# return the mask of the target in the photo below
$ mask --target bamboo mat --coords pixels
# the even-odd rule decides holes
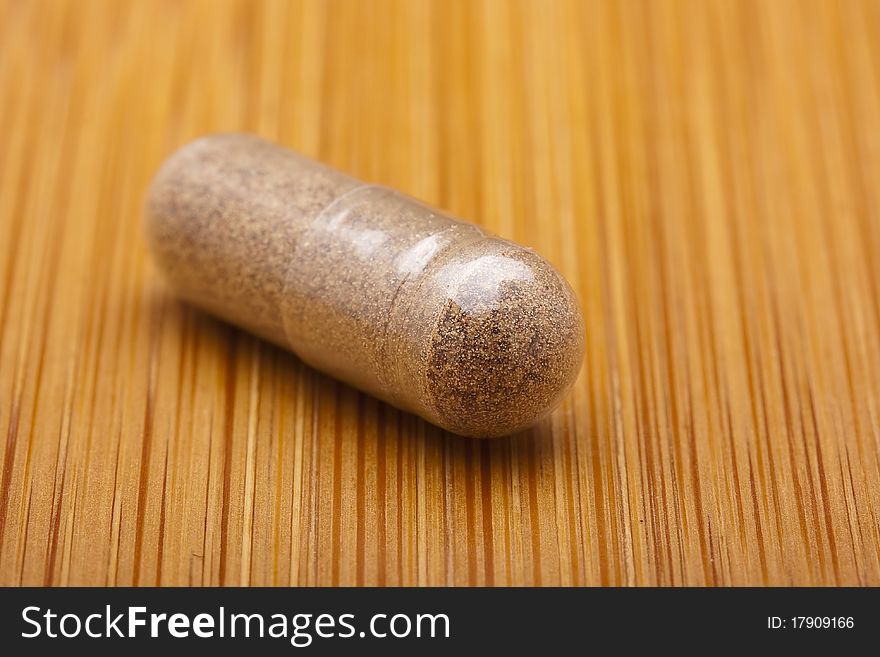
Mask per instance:
[[[847,1],[539,2],[32,2],[4,0],[0,10],[0,583],[37,585],[355,585],[880,584],[880,3]],[[139,231],[144,188],[165,155],[196,135],[229,129],[259,133],[370,181],[391,185],[537,249],[561,269],[581,297],[589,334],[583,371],[570,397],[551,419],[521,435],[485,443],[454,437],[308,369],[297,358],[177,302],[149,263]]]

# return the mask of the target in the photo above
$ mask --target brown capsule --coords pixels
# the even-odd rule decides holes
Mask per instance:
[[[572,289],[551,265],[533,251],[497,237],[388,188],[366,184],[291,151],[250,135],[228,134],[203,137],[173,153],[157,174],[148,193],[146,231],[153,257],[182,298],[294,351],[304,362],[455,433],[477,437],[503,436],[531,425],[551,411],[574,382],[584,354],[583,320]]]

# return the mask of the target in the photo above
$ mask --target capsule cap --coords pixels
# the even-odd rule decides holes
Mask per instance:
[[[533,251],[499,238],[485,238],[468,245],[435,271],[433,283],[447,291],[428,345],[425,359],[424,384],[429,410],[437,423],[456,433],[477,437],[490,437],[507,435],[532,425],[550,412],[559,402],[573,383],[581,366],[584,350],[584,326],[580,309],[572,289],[551,265]]]

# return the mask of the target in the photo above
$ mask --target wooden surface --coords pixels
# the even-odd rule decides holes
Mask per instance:
[[[3,584],[385,584],[478,585],[719,584],[880,584],[880,4],[873,2],[435,2],[5,2],[0,8],[0,578]],[[482,443],[448,435],[304,367],[295,357],[178,303],[151,267],[139,232],[144,188],[165,155],[197,134],[224,130],[255,131],[371,181],[389,184],[537,249],[559,266],[581,297],[589,333],[584,368],[571,396],[549,422],[511,438]]]

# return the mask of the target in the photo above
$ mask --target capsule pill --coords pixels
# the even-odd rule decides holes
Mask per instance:
[[[270,142],[246,134],[207,135],[181,148],[164,163],[151,184],[146,203],[146,233],[152,256],[182,298],[295,352],[306,363],[454,433],[477,437],[502,436],[530,426],[552,411],[573,383],[583,359],[584,325],[574,293],[559,273],[534,251],[495,236],[391,189],[364,183]]]

